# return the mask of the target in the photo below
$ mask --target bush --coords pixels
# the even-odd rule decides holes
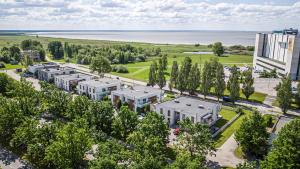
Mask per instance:
[[[127,67],[120,65],[118,66],[116,66],[112,67],[112,71],[114,72],[121,73],[128,73],[129,72],[127,68]]]
[[[2,62],[0,62],[0,68],[5,68],[5,64]]]

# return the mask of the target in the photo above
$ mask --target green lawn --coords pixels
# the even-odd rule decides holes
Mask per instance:
[[[215,126],[219,127],[219,128],[223,126],[224,125],[229,121],[235,116],[237,115],[235,111],[227,109],[224,108],[224,105],[219,114],[222,116],[222,119],[218,120]]]
[[[4,64],[5,66],[5,68],[0,68],[0,70],[7,70],[12,69],[23,68],[25,67],[19,64],[17,65],[8,64]]]
[[[249,101],[261,103],[264,101],[267,95],[267,94],[256,92],[255,92],[249,97]],[[240,98],[242,99],[246,99],[245,95],[242,93],[242,90],[240,90]],[[225,96],[228,96],[230,94],[228,90],[226,89],[224,93]]]
[[[247,110],[243,110],[244,112],[244,114],[243,114],[237,119],[221,133],[215,138],[216,148],[217,148],[224,144],[224,143],[231,135],[235,133],[240,126],[244,118],[249,116],[253,113],[251,111]]]
[[[242,151],[241,147],[240,146],[236,148],[234,152],[234,155],[239,158],[242,159],[243,159],[245,155],[244,154]]]

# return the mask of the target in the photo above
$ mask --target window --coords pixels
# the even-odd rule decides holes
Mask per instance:
[[[80,88],[81,90],[81,86],[80,84]]]
[[[91,92],[91,88],[89,88],[89,92]]]
[[[170,110],[168,110],[168,116],[170,116]]]
[[[143,99],[143,103],[146,103],[146,99]]]
[[[196,123],[194,121],[194,117],[192,115],[191,119],[192,123]]]
[[[83,89],[84,91],[84,87],[83,85]]]
[[[95,93],[95,89],[93,89],[93,93]]]
[[[103,87],[102,92],[105,92],[107,90],[104,88]]]
[[[168,118],[168,126],[170,123],[170,118]]]
[[[163,114],[163,108],[160,108],[160,113]]]
[[[182,114],[182,120],[186,119],[185,118],[185,114]]]

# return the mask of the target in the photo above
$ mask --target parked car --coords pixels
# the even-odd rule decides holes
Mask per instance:
[[[225,102],[231,102],[231,101],[230,97],[226,96],[225,96],[221,99]]]
[[[179,135],[180,131],[180,128],[176,128],[173,132],[174,135]]]

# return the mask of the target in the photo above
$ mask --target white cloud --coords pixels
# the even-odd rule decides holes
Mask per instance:
[[[0,29],[230,29],[253,30],[269,30],[290,27],[296,27],[300,28],[300,1],[290,5],[277,5],[273,3],[261,4],[252,4],[216,3],[212,3],[204,1],[201,2],[195,1],[191,3],[185,0],[89,0],[49,0],[45,1],[39,0],[0,0]]]

